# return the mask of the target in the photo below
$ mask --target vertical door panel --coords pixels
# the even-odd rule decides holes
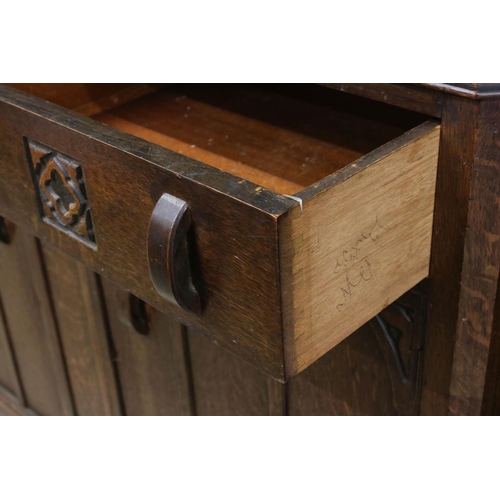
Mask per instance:
[[[43,246],[43,253],[52,295],[54,307],[75,402],[77,415],[120,415],[121,413],[116,380],[108,342],[106,318],[102,303],[98,276],[74,259],[48,246]]]
[[[194,332],[189,332],[189,344],[197,415],[281,415],[284,411],[284,386],[251,366],[242,360]]]
[[[17,229],[10,244],[0,246],[0,293],[2,298],[5,318],[11,337],[13,348],[26,398],[26,404],[41,415],[70,415],[74,413],[71,395],[51,304],[49,289],[46,282],[42,258],[38,242],[34,238],[21,230]]]
[[[103,283],[112,336],[116,351],[117,363],[126,415],[192,415],[192,406],[189,375],[186,359],[184,328],[181,324],[147,305],[127,292],[120,289],[104,278]]]

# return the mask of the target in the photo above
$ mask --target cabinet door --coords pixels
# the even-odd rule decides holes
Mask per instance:
[[[399,300],[387,308],[376,318],[363,326],[326,355],[290,381],[287,390],[289,415],[418,415],[420,410],[420,401],[425,335],[427,316],[427,296],[424,286],[420,286],[406,294]]]
[[[198,415],[284,415],[284,396],[285,386],[255,369],[247,363],[194,332],[189,331],[189,345],[196,409]]]
[[[23,401],[24,397],[22,391],[17,371],[10,338],[2,305],[0,302],[0,388],[16,396],[18,400]]]
[[[43,245],[42,247],[55,315],[57,322],[77,415],[118,415],[122,414],[115,371],[112,360],[112,352],[99,277],[76,260],[51,247]]]
[[[117,287],[107,280],[103,280],[107,308],[126,415],[189,415],[193,413],[189,370],[186,347],[185,330],[180,323],[152,308],[136,297]]]
[[[75,415],[118,415],[122,413],[115,372],[110,354],[111,350],[107,323],[98,276],[77,261],[42,243],[10,223],[9,240],[0,243],[0,382],[0,413],[7,414]]]
[[[4,322],[8,329],[13,354],[16,360],[24,397],[20,401],[37,413],[44,415],[74,415],[74,407],[56,323],[53,313],[50,292],[46,279],[44,261],[39,241],[17,228],[9,244],[0,244],[0,292],[3,306]],[[13,391],[20,397],[19,387]]]

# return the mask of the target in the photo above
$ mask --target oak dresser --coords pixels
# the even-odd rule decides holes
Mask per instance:
[[[0,87],[0,415],[475,415],[500,413],[500,306],[497,300],[500,260],[500,143],[500,87],[495,84],[315,84],[288,85],[194,84],[13,84]]]

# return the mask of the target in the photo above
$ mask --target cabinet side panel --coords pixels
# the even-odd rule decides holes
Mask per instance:
[[[288,377],[300,372],[428,275],[430,255],[435,183],[439,142],[439,124],[427,123],[387,145],[379,158],[369,155],[339,172],[326,189],[304,200],[302,212],[297,206],[283,222],[280,236],[282,264],[286,360]]]
[[[59,330],[78,415],[121,415],[116,381],[109,349],[104,312],[102,308],[97,276],[76,260],[48,246],[43,246],[43,253],[52,294],[55,312],[58,322]]]
[[[10,245],[0,245],[0,292],[2,297],[6,322],[9,326],[13,348],[17,361],[22,384],[26,398],[26,405],[41,415],[70,415],[74,413],[70,389],[51,304],[50,290],[45,278],[44,266],[37,240],[18,228]]]

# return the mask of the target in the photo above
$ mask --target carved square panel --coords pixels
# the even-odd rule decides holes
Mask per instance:
[[[51,148],[26,138],[28,157],[41,211],[41,216],[44,221],[68,234],[77,238],[85,243],[95,247],[95,237],[93,229],[91,213],[87,197],[82,168],[79,162]]]

